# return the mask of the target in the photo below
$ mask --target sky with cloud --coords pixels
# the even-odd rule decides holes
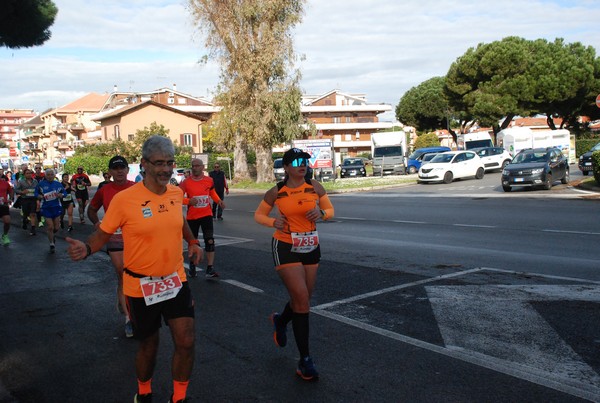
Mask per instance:
[[[344,92],[366,94],[369,103],[389,103],[394,108],[407,90],[432,77],[445,75],[450,65],[470,47],[499,40],[507,36],[519,36],[528,39],[544,38],[550,40],[560,37],[569,43],[578,42],[594,47],[600,57],[600,3],[596,0],[497,0],[490,2],[474,0],[307,0],[303,21],[294,31],[296,53],[305,56],[298,66],[302,73],[301,87],[306,94],[322,94],[334,89]],[[212,61],[205,64],[197,62],[207,53],[182,0],[53,0],[60,11],[51,29],[53,37],[41,47],[22,49],[0,48],[0,108],[18,108],[33,109],[39,112],[64,105],[91,92],[112,92],[115,85],[122,91],[148,91],[176,84],[179,92],[211,99],[219,78],[219,66]]]

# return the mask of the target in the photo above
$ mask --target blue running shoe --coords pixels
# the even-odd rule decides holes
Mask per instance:
[[[311,357],[307,356],[308,357],[301,358],[298,363],[297,371],[296,371],[299,376],[303,379],[309,381],[314,380],[318,380],[319,375],[315,367]]]
[[[287,343],[287,336],[286,332],[287,330],[286,326],[282,326],[278,325],[281,315],[275,312],[275,313],[271,314],[270,318],[274,328],[274,332],[273,336],[275,344],[280,347],[285,347]]]

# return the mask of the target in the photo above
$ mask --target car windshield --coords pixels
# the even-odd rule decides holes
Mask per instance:
[[[282,168],[283,166],[283,164],[282,159],[276,159],[274,162],[274,168]]]
[[[590,151],[600,151],[600,143],[599,143],[595,145]]]
[[[408,158],[411,159],[417,159],[425,152],[421,151],[414,151],[414,152],[410,154]]]
[[[446,163],[451,162],[451,161],[455,154],[449,154],[441,153],[443,154],[438,154],[433,158],[431,159],[430,163]]]
[[[422,161],[422,162],[426,162],[432,160],[436,155],[435,153],[431,153],[423,156]]]
[[[517,154],[512,162],[517,164],[520,163],[542,162],[546,162],[548,157],[548,153],[544,151],[542,152],[525,152]]]
[[[362,160],[360,159],[345,159],[343,162],[343,166],[362,166],[363,164]]]

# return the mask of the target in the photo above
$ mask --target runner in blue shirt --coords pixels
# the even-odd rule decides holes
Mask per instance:
[[[46,218],[45,222],[47,234],[50,244],[50,253],[55,253],[55,233],[58,232],[62,210],[61,199],[67,195],[65,189],[61,183],[55,180],[55,173],[53,169],[47,169],[45,172],[45,177],[41,180],[36,188],[35,193],[40,209],[41,215]]]

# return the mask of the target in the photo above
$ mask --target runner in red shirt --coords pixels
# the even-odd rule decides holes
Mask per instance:
[[[179,187],[184,193],[184,204],[188,205],[187,215],[186,218],[194,236],[198,237],[200,226],[202,230],[207,260],[207,266],[205,277],[215,279],[220,275],[213,269],[215,250],[212,215],[211,198],[222,209],[226,208],[224,202],[220,199],[215,190],[213,180],[211,177],[204,174],[204,164],[202,160],[198,159],[192,159],[192,173],[190,177],[181,182]],[[190,261],[189,268],[190,277],[196,277],[196,266]]]
[[[124,157],[120,156],[115,156],[110,159],[108,166],[109,172],[113,179],[113,181],[107,183],[98,189],[90,203],[87,211],[88,217],[93,224],[98,227],[100,223],[98,212],[102,207],[105,213],[107,212],[112,199],[117,193],[134,185],[135,182],[127,180],[127,175],[129,171],[128,163]],[[110,257],[116,273],[118,281],[117,294],[117,307],[119,311],[125,315],[125,333],[128,338],[133,337],[133,330],[123,291],[123,270],[124,266],[123,257],[123,239],[121,230],[119,229],[111,237],[107,245],[107,252]]]
[[[77,172],[71,179],[72,186],[75,190],[75,194],[78,204],[78,208],[80,220],[81,224],[84,224],[85,220],[84,217],[84,213],[86,205],[89,199],[89,194],[88,189],[91,185],[91,181],[87,174],[85,174],[82,166],[77,167]]]
[[[10,244],[10,240],[8,234],[10,227],[10,208],[9,210],[10,201],[14,196],[14,192],[12,187],[8,179],[4,174],[3,170],[0,167],[0,217],[3,223],[3,234],[0,241],[2,245],[7,246]]]

